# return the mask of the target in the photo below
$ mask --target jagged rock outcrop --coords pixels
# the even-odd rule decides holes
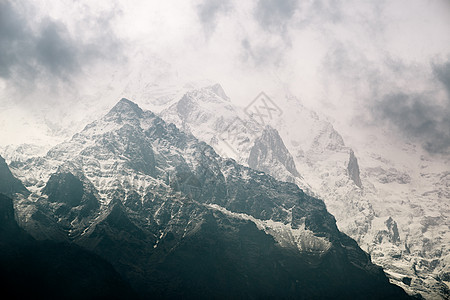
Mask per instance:
[[[360,188],[362,188],[362,183],[360,177],[360,171],[357,159],[353,151],[354,150],[350,150],[348,166],[347,165],[348,174],[351,180]]]
[[[256,139],[252,148],[251,148],[248,160],[248,164],[251,168],[271,174],[279,179],[291,182],[295,182],[294,177],[300,177],[300,175],[296,168],[293,158],[284,144],[278,132],[269,126],[266,126],[261,135]],[[283,172],[277,169],[285,169],[290,173],[291,177],[284,176],[281,173],[278,177],[274,175]]]
[[[399,235],[397,223],[391,218],[393,217],[389,217],[386,221],[385,223],[389,233],[390,239],[391,237],[391,242],[395,244],[399,244],[400,242],[400,237]]]
[[[394,221],[392,217],[390,217],[383,223],[386,225],[386,229],[382,230],[379,231],[376,237],[378,243],[389,242],[393,244],[398,245],[400,244],[400,238],[397,224],[395,220]]]

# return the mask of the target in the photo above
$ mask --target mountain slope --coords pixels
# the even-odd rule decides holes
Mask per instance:
[[[222,158],[208,145],[168,124],[151,112],[142,110],[130,100],[122,99],[108,114],[87,126],[70,140],[53,148],[44,156],[16,165],[15,171],[33,193],[28,197],[18,197],[17,202],[18,217],[25,229],[36,237],[45,236],[58,239],[62,233],[70,241],[93,251],[109,261],[131,284],[144,297],[151,295],[162,298],[261,297],[400,299],[408,297],[401,289],[389,283],[381,268],[372,264],[369,256],[360,249],[355,242],[337,229],[334,217],[328,213],[323,202],[304,193],[294,184],[278,181],[264,173],[239,165],[235,160]],[[39,210],[53,222],[50,227],[28,212]]]
[[[338,227],[357,241],[360,246],[371,254],[375,262],[383,266],[392,281],[406,289],[413,294],[418,292],[431,299],[448,298],[450,293],[444,278],[448,278],[450,257],[448,219],[450,212],[447,204],[449,197],[449,160],[431,157],[410,143],[404,144],[400,141],[388,141],[384,132],[371,132],[368,138],[369,144],[353,142],[351,149],[341,135],[324,117],[304,107],[298,99],[284,93],[266,100],[279,114],[268,115],[254,112],[268,108],[261,102],[251,102],[247,108],[242,109],[214,93],[211,86],[185,94],[179,101],[160,113],[161,117],[192,133],[198,138],[211,144],[216,151],[234,159],[241,163],[263,171],[281,180],[294,182],[306,192],[325,200],[328,209],[336,218]],[[287,160],[283,157],[292,157],[295,168],[301,176],[296,178],[282,162]],[[277,133],[270,136],[277,138],[277,143],[264,137],[264,128],[270,128]],[[365,124],[356,124],[353,131],[357,137],[368,134],[357,129]],[[274,144],[283,145],[284,151],[274,151]],[[391,224],[395,223],[398,232],[394,235]],[[182,103],[184,109],[176,109]]]

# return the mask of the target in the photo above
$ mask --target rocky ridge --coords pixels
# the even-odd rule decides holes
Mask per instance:
[[[183,297],[192,298],[208,298],[212,296],[245,297],[279,296],[286,297],[408,298],[400,289],[390,284],[381,269],[371,263],[369,256],[360,249],[355,242],[337,229],[334,218],[327,211],[323,202],[302,192],[295,184],[278,181],[265,173],[248,168],[231,159],[222,158],[207,144],[167,123],[150,111],[145,111],[129,100],[122,99],[108,114],[87,126],[70,140],[54,147],[45,156],[11,164],[14,174],[20,178],[31,194],[15,194],[15,205],[20,225],[36,238],[68,241],[95,252],[110,262],[139,294],[165,298]],[[287,154],[283,160],[285,166],[293,167]]]

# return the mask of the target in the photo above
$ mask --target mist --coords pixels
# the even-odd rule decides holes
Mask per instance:
[[[72,126],[89,120],[86,110],[99,111],[111,106],[122,97],[132,98],[138,103],[151,103],[156,101],[154,90],[168,89],[206,80],[221,83],[234,103],[245,106],[262,90],[277,98],[281,91],[295,95],[307,106],[329,117],[345,132],[351,135],[351,126],[356,123],[366,126],[386,126],[398,134],[415,140],[431,153],[449,153],[450,55],[450,4],[446,1],[329,1],[263,0],[251,2],[225,1],[186,1],[182,2],[128,1],[43,1],[23,2],[1,1],[0,17],[0,120],[2,144],[21,143],[29,140],[31,133],[36,141],[63,133],[70,136]],[[12,120],[21,120],[22,125],[11,126]]]

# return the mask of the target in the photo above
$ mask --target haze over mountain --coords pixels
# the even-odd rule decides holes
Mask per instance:
[[[117,99],[125,97],[156,106],[169,99],[187,83],[207,79],[221,83],[235,104],[246,106],[263,90],[267,93],[287,89],[302,100],[306,106],[324,113],[333,120],[333,124],[347,140],[369,136],[372,129],[387,126],[390,134],[402,139],[411,139],[434,153],[448,152],[449,72],[450,39],[447,33],[450,23],[449,1],[405,1],[348,1],[344,3],[333,1],[260,0],[252,2],[203,0],[161,4],[157,1],[141,1],[130,3],[126,1],[54,1],[41,0],[24,3],[1,1],[1,68],[0,76],[1,138],[5,145],[32,141],[49,144],[63,141],[56,138],[62,134],[67,138],[81,129],[78,121],[84,124],[99,117],[93,111],[107,112]],[[46,141],[38,139],[44,133]]]

